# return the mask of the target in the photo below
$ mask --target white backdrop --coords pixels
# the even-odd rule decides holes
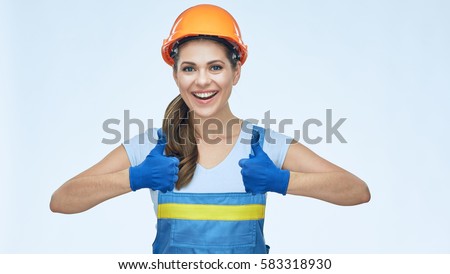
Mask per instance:
[[[232,110],[240,117],[262,119],[267,110],[276,119],[294,119],[290,134],[309,118],[319,119],[325,124],[326,109],[333,109],[333,123],[340,118],[348,118],[339,130],[348,143],[342,144],[335,137],[332,143],[305,144],[320,155],[352,172],[367,182],[373,195],[370,203],[354,207],[342,207],[304,197],[269,195],[265,232],[272,253],[450,253],[450,243],[449,124],[450,110],[450,5],[448,1],[349,1],[209,1],[227,9],[238,20],[245,41],[249,46],[249,57],[231,99]],[[161,58],[160,47],[177,15],[198,1],[0,1],[0,86],[1,94],[0,253],[149,253],[155,233],[155,219],[148,191],[143,190],[110,200],[82,214],[66,215],[51,213],[48,206],[51,195],[62,183],[97,162],[118,145],[104,145],[101,138],[112,138],[102,128],[103,121],[110,118],[121,119],[121,124],[115,128],[124,133],[124,111],[129,109],[131,117],[142,120],[153,119],[158,127],[168,102],[178,93],[170,69]],[[323,126],[310,132],[311,137],[326,135]],[[137,125],[132,125],[132,136],[138,132]]]

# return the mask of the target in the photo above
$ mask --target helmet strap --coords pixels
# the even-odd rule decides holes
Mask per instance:
[[[228,48],[232,53],[232,59],[238,61],[241,59],[241,56],[237,46],[225,39],[217,36],[205,35],[198,35],[196,36],[190,36],[182,38],[175,42],[170,53],[170,57],[173,59],[179,52],[179,47],[183,44],[190,41],[194,40],[203,39],[215,41],[222,44]]]

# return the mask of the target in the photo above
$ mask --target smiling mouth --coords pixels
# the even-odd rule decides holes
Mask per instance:
[[[192,93],[194,97],[196,97],[198,99],[203,100],[207,100],[212,98],[219,92],[217,91],[212,91],[210,92],[196,92]]]

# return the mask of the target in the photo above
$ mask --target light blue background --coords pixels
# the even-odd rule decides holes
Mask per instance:
[[[300,129],[304,120],[315,118],[325,122],[325,109],[333,109],[333,119],[348,118],[339,130],[349,143],[343,145],[337,141],[308,146],[318,154],[354,173],[366,181],[372,191],[372,202],[356,207],[342,207],[303,197],[270,195],[267,209],[266,238],[272,253],[450,253],[449,119],[450,115],[450,5],[448,1],[310,1],[210,1],[229,10],[239,22],[245,42],[249,45],[249,58],[243,69],[242,77],[231,98],[232,109],[239,117],[261,119],[268,109],[274,119],[294,119],[290,130]],[[48,206],[51,195],[62,183],[97,162],[116,146],[101,144],[102,138],[112,138],[102,130],[102,122],[112,117],[123,121],[117,129],[123,133],[124,110],[130,110],[131,117],[143,120],[152,119],[159,126],[166,106],[177,93],[169,68],[160,57],[160,47],[177,15],[198,1],[86,1],[0,1],[0,82],[1,98],[0,249],[0,253],[149,253],[155,233],[155,224],[149,192],[140,191],[112,199],[82,214],[64,215],[51,213]],[[311,136],[325,136],[323,127],[311,132]],[[134,125],[132,135],[139,131]]]

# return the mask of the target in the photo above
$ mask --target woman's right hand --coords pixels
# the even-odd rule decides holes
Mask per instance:
[[[164,151],[166,143],[166,139],[163,133],[159,129],[158,134],[158,141],[155,147],[141,164],[129,168],[129,172],[130,188],[134,191],[143,188],[149,188],[153,190],[158,190],[162,192],[172,191],[178,179],[178,175],[179,167],[178,169],[179,162],[178,158],[171,156],[164,156]]]

